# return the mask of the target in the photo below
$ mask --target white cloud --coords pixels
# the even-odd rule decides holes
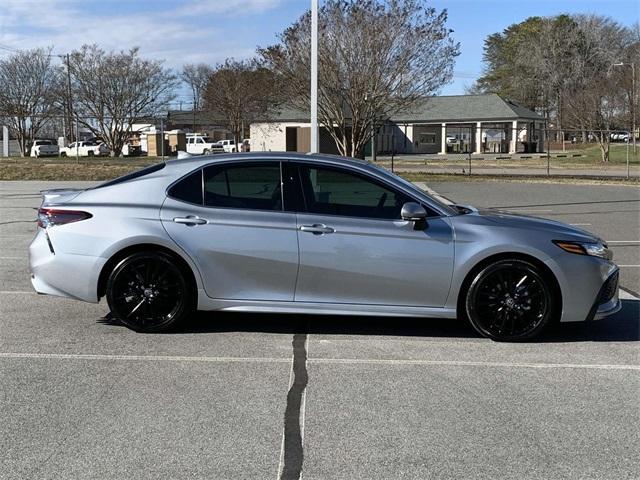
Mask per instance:
[[[216,63],[228,57],[244,58],[251,55],[256,47],[240,36],[229,35],[235,23],[251,15],[258,15],[279,6],[283,0],[181,0],[139,1],[135,3],[128,1],[118,0],[106,5],[102,2],[87,0],[2,0],[0,11],[0,45],[18,49],[48,46],[54,46],[54,53],[65,53],[78,48],[82,45],[96,43],[106,50],[120,50],[138,46],[146,57],[166,60],[166,66],[178,68],[185,63],[201,62]]]

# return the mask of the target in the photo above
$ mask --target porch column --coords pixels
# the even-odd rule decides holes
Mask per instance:
[[[517,145],[518,121],[514,120],[512,123],[511,137],[509,153],[514,155],[517,151]]]
[[[481,122],[477,122],[476,124],[475,141],[475,152],[473,153],[479,154],[483,153],[482,152],[482,143],[481,126]]]
[[[6,125],[2,127],[3,139],[3,151],[2,156],[4,157],[8,157],[9,155],[9,131],[7,126]]]
[[[446,123],[442,123],[441,126],[441,149],[439,153],[440,154],[445,154],[447,153],[446,132]]]

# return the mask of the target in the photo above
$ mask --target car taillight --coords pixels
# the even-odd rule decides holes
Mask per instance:
[[[92,214],[83,211],[67,210],[48,208],[38,208],[38,227],[45,228],[52,226],[62,225],[76,222],[92,218]]]

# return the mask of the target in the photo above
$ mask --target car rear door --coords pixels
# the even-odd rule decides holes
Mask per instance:
[[[293,301],[298,265],[298,251],[295,214],[283,209],[280,161],[247,162],[217,163],[195,171],[169,188],[168,195],[161,212],[162,221],[169,235],[198,265],[207,295],[212,298],[238,300]]]
[[[415,230],[413,223],[400,219],[400,211],[404,202],[416,200],[378,179],[340,167],[303,163],[291,164],[286,173],[287,178],[299,179],[302,195],[297,221],[300,261],[295,301],[337,303],[441,307],[445,304],[451,283],[454,255],[453,231],[447,219],[433,214],[424,230]]]

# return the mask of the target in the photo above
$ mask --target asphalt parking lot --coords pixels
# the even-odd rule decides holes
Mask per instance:
[[[622,271],[621,284],[625,288],[622,312],[600,323],[559,325],[534,343],[502,344],[479,338],[469,326],[458,321],[232,314],[198,314],[178,333],[142,335],[110,322],[105,302],[96,305],[34,294],[30,286],[26,250],[35,228],[33,208],[40,204],[38,191],[62,183],[0,182],[0,451],[0,479],[276,478],[341,479],[397,478],[468,479],[637,479],[640,471],[640,406],[640,308],[632,293],[640,291],[640,191],[626,186],[495,183],[436,183],[430,186],[458,202],[505,209],[557,219],[594,231],[610,242]]]

